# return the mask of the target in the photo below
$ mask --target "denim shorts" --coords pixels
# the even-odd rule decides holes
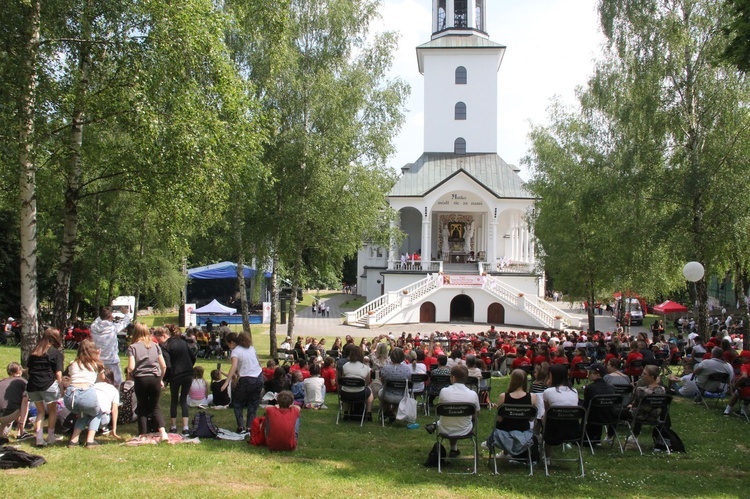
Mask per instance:
[[[60,399],[61,395],[59,387],[56,380],[48,389],[40,391],[28,391],[28,398],[29,402],[43,402],[47,404],[54,402]]]

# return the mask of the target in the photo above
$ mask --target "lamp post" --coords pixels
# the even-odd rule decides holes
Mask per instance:
[[[687,281],[692,282],[694,286],[694,293],[695,297],[694,306],[694,315],[699,325],[700,325],[698,306],[699,301],[698,299],[697,282],[704,278],[705,271],[704,267],[700,262],[692,261],[685,264],[683,268],[683,275]],[[703,336],[703,331],[698,332]]]

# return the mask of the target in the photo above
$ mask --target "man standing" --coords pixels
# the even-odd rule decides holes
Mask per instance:
[[[478,396],[476,392],[468,388],[465,384],[469,377],[468,369],[464,364],[455,365],[451,370],[451,385],[446,387],[441,390],[439,395],[440,403],[466,403],[474,405],[477,413],[479,412],[480,408]],[[448,435],[450,443],[449,457],[452,458],[458,457],[460,453],[457,447],[457,439],[449,438],[452,436],[462,436],[468,434],[472,428],[472,418],[467,416],[450,417],[446,416],[441,416],[437,424],[439,432]]]
[[[124,317],[119,321],[113,320],[111,307],[102,307],[98,318],[91,324],[90,329],[91,336],[96,346],[100,351],[100,359],[106,368],[111,369],[114,375],[114,384],[119,390],[119,386],[122,382],[122,371],[120,363],[119,352],[118,334],[126,328],[130,323],[132,317],[127,307],[123,307],[123,311]]]

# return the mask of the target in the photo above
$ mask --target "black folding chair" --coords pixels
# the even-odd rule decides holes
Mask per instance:
[[[439,395],[440,390],[445,387],[450,386],[451,382],[450,379],[450,375],[437,375],[431,374],[430,379],[430,393],[436,393]],[[430,415],[429,400],[428,402],[427,415]]]
[[[603,394],[592,397],[589,404],[584,425],[584,437],[590,448],[592,454],[594,454],[594,449],[593,444],[586,429],[591,425],[600,426],[606,428],[612,428],[614,434],[610,448],[612,448],[616,439],[621,453],[624,451],[615,427],[619,424],[623,398],[623,395],[616,394]]]
[[[635,426],[651,426],[656,430],[659,437],[666,448],[668,453],[671,453],[665,438],[661,430],[667,423],[669,410],[672,400],[672,395],[647,395],[642,398],[636,408],[632,419],[626,420],[629,433],[628,441],[633,441],[636,445],[641,455],[643,455],[642,449],[634,432]]]
[[[417,401],[419,396],[421,399],[421,404],[425,415],[429,415],[429,411],[427,397],[427,387],[426,383],[429,379],[429,375],[416,373],[411,375],[412,394]],[[416,391],[414,387],[419,383],[423,383],[423,387],[421,391]]]
[[[522,420],[528,422],[536,418],[538,408],[534,405],[529,404],[517,405],[504,405],[498,407],[497,415],[504,419],[517,420]],[[533,476],[533,467],[532,448],[535,443],[526,450],[526,456],[529,467],[529,476]],[[497,459],[494,446],[489,448],[494,467],[494,474],[498,474]],[[493,433],[495,423],[493,419]],[[503,448],[502,450],[508,451]]]
[[[449,417],[471,417],[471,430],[467,433],[463,435],[448,435],[440,430],[441,426],[437,423],[436,439],[438,450],[440,448],[444,439],[471,440],[473,444],[473,472],[460,474],[477,474],[478,452],[477,425],[477,413],[476,408],[473,404],[463,403],[441,403],[436,406],[436,413],[439,419]],[[443,459],[438,459],[438,472],[442,473],[441,463]]]
[[[546,408],[542,436],[543,443],[553,446],[567,444],[575,445],[578,454],[578,458],[552,458],[547,456],[545,445],[542,446],[545,469],[545,474],[549,477],[549,465],[551,461],[562,461],[579,462],[582,478],[584,474],[584,464],[582,452],[582,444],[584,436],[584,422],[586,418],[586,409],[579,406],[557,406]]]
[[[492,379],[491,375],[491,371],[482,371],[482,378],[484,381],[484,387],[480,387],[480,405],[486,405],[488,409],[492,409],[493,405],[491,398],[491,383]],[[487,404],[482,404],[482,393],[487,392]]]
[[[351,409],[359,405],[362,407],[361,420],[360,426],[363,426],[367,408],[367,393],[365,379],[354,376],[345,376],[338,379],[338,388],[337,392],[338,398],[338,409],[336,423],[338,426],[340,416],[343,411],[343,404],[346,403],[350,404],[350,409],[349,413],[351,416]],[[353,391],[343,391],[344,386]]]
[[[730,381],[730,377],[728,373],[713,373],[708,376],[705,389],[704,387],[698,386],[700,400],[708,410],[707,398],[711,398],[715,399],[715,407],[718,406],[719,400],[724,399],[726,395]],[[718,388],[718,391],[708,391],[709,386],[711,388]]]
[[[644,365],[644,361],[638,359],[633,361],[625,367],[626,373],[630,378],[631,382],[635,382],[641,375],[643,371]]]
[[[407,386],[411,387],[410,386],[411,382],[406,380],[385,380],[381,390],[385,391],[387,388],[391,388],[390,392],[397,392],[403,394],[407,390]],[[381,424],[384,428],[385,424],[385,413],[383,409],[383,404],[381,400],[379,411],[379,416],[381,420]]]

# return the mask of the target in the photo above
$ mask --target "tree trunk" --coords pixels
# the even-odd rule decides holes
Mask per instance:
[[[589,338],[593,335],[596,330],[595,321],[596,321],[595,310],[595,299],[594,294],[592,290],[590,290],[588,298],[587,308],[588,322],[589,325],[588,330]]]
[[[19,110],[19,162],[20,184],[19,188],[20,214],[20,306],[21,338],[21,364],[26,367],[29,356],[38,339],[37,266],[37,211],[35,186],[36,165],[34,159],[34,114],[38,77],[36,68],[40,33],[40,0],[29,1],[26,17],[28,25],[28,34],[22,58],[23,64],[22,81]]]
[[[88,90],[90,63],[90,45],[87,39],[90,34],[84,34],[84,39],[81,43],[78,73],[78,80],[75,86],[75,103],[71,119],[69,143],[69,151],[67,162],[63,233],[62,237],[54,300],[53,323],[58,329],[62,329],[66,321],[69,297],[72,268],[77,248],[78,220],[78,204],[80,199],[81,179],[81,154],[87,94]],[[87,19],[83,19],[84,28],[89,25]],[[84,15],[86,17],[91,6],[89,1],[87,11]]]
[[[292,285],[290,301],[290,307],[287,328],[287,336],[294,336],[294,331],[297,301],[297,291],[299,288],[301,278],[302,264],[302,249],[301,248],[297,250],[297,255],[293,270]]]
[[[747,299],[748,283],[748,270],[744,268],[737,262],[735,266],[734,281],[735,295],[738,307],[738,311],[742,314],[743,328],[743,350],[750,350],[750,336],[747,332],[750,325],[750,304]]]
[[[237,270],[237,277],[240,296],[243,331],[246,332],[252,336],[249,318],[249,311],[244,273],[244,257],[241,251],[238,255]]]
[[[270,281],[271,309],[270,325],[269,329],[270,349],[270,356],[273,358],[277,358],[277,326],[279,318],[279,305],[278,282],[278,253],[276,249],[278,246],[278,237],[273,245],[272,252],[272,269]]]

